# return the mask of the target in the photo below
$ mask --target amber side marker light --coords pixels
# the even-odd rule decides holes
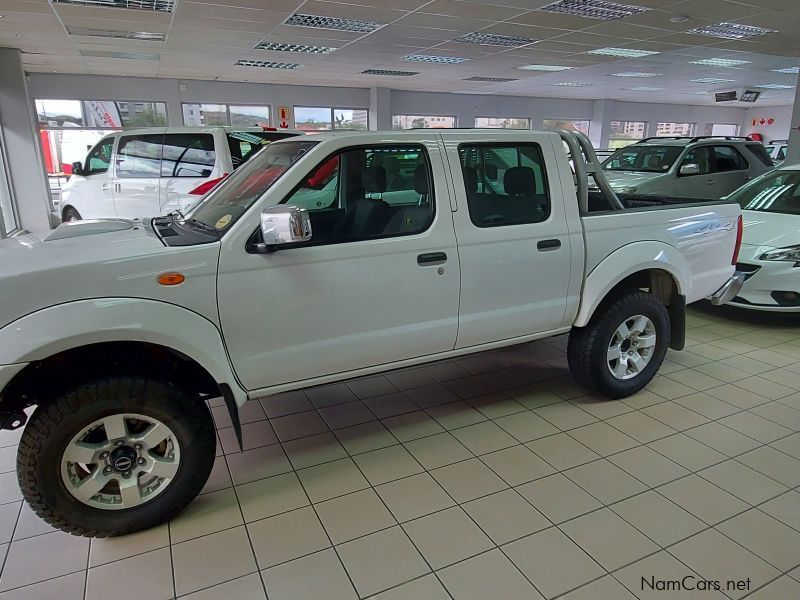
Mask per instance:
[[[158,276],[158,280],[159,284],[166,286],[173,286],[182,284],[185,280],[185,276],[180,273],[165,273]]]

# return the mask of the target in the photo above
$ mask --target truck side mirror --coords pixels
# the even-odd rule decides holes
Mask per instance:
[[[681,166],[678,173],[682,176],[696,175],[700,174],[700,170],[699,165],[695,164],[686,164]]]
[[[79,175],[84,175],[82,162],[77,161],[72,163],[71,162],[72,174]]]
[[[307,209],[286,205],[278,205],[264,210],[261,214],[261,226],[262,242],[250,245],[249,252],[264,254],[275,252],[282,245],[303,242],[311,239],[312,233],[310,218]]]

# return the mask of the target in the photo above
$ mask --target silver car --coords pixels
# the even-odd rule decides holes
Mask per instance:
[[[617,193],[624,195],[646,195],[665,196],[677,199],[716,200],[734,191],[751,179],[773,168],[773,162],[762,144],[745,138],[723,137],[673,137],[648,138],[618,150],[603,163],[603,169],[610,184]]]

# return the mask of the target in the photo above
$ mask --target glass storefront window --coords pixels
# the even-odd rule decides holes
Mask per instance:
[[[394,130],[414,129],[425,128],[456,128],[456,116],[440,116],[434,115],[430,116],[420,115],[393,115],[392,120],[392,126]]]
[[[500,117],[476,117],[474,125],[477,128],[490,128],[513,129],[530,129],[530,120],[526,118]]]
[[[622,148],[646,137],[647,131],[647,122],[639,121],[611,121],[608,148],[613,149]]]
[[[270,122],[270,107],[263,105],[235,105],[204,103],[183,103],[182,108],[184,126],[225,126],[229,125],[247,127],[268,126]]]
[[[308,132],[335,130],[368,130],[368,109],[358,109],[323,107],[294,106],[295,129]]]
[[[333,109],[333,121],[334,129],[359,130],[368,130],[368,110],[348,109]]]
[[[543,130],[551,130],[564,129],[570,131],[577,131],[582,133],[587,136],[589,135],[590,120],[558,119],[543,119]]]
[[[656,128],[656,136],[693,136],[695,125],[691,123],[662,122],[658,122]]]
[[[715,123],[705,125],[704,135],[717,136],[739,136],[739,124],[730,124]]]

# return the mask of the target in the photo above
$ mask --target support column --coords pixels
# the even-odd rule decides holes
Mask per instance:
[[[391,94],[391,90],[387,88],[376,88],[370,88],[369,125],[369,130],[381,130],[383,131],[392,129]]]
[[[788,141],[787,155],[784,163],[788,165],[800,162],[800,85],[796,89],[792,115],[790,125],[790,131]]]
[[[601,99],[603,100],[595,100],[593,104],[593,111],[590,129],[590,139],[594,147],[598,149],[604,149],[608,147],[610,128],[610,117],[612,110],[613,100]]]
[[[6,153],[5,157],[10,175],[10,185],[16,204],[19,226],[32,232],[49,230],[49,192],[41,156],[40,142],[34,116],[33,99],[29,99],[26,78],[22,65],[20,50],[14,48],[0,48],[0,125],[3,135]]]

